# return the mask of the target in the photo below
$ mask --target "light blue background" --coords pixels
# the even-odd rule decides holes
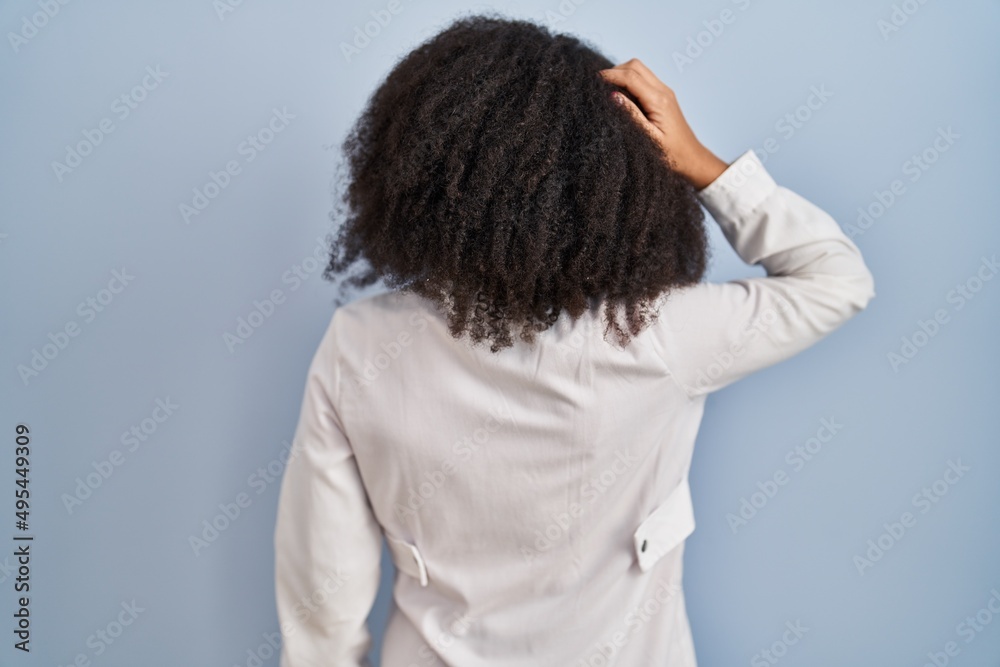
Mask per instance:
[[[958,625],[984,608],[1000,582],[1000,457],[997,434],[1000,279],[992,279],[959,311],[947,296],[1000,250],[997,175],[1000,5],[994,0],[906,2],[916,13],[885,37],[877,24],[893,15],[893,2],[614,2],[603,0],[468,4],[435,0],[401,0],[402,11],[349,61],[339,47],[388,3],[245,2],[220,17],[211,1],[137,2],[69,2],[16,51],[6,36],[40,8],[34,1],[5,2],[0,9],[2,98],[1,234],[3,435],[0,459],[0,536],[6,556],[13,533],[13,426],[22,421],[32,428],[32,653],[12,650],[13,578],[10,555],[0,566],[0,664],[65,666],[81,652],[101,665],[245,665],[278,625],[274,607],[272,538],[278,483],[250,477],[277,457],[296,424],[306,369],[331,313],[334,288],[313,270],[296,290],[282,275],[307,258],[330,228],[331,188],[340,142],[368,96],[397,58],[462,12],[491,7],[589,38],[616,62],[639,56],[674,90],[701,140],[727,162],[754,147],[776,180],[822,206],[847,228],[897,178],[906,190],[856,241],[875,275],[877,296],[866,311],[813,349],[710,397],[691,472],[697,527],[687,544],[685,586],[697,652],[703,667],[768,664],[755,655],[782,638],[787,620],[809,629],[779,662],[788,665],[921,665],[953,640],[961,651],[948,664],[976,667],[1000,663],[1000,614],[970,638]],[[275,288],[286,298],[250,338],[230,352],[222,336]],[[242,171],[187,225],[177,209],[231,159]],[[252,500],[226,530],[196,555],[188,539],[242,491]],[[60,183],[51,166],[106,117],[116,128]],[[917,522],[862,575],[853,560],[906,510]],[[16,370],[71,320],[81,331],[26,385]],[[779,470],[790,480],[735,534],[726,517]],[[62,498],[117,448],[125,462],[70,514]],[[950,317],[909,362],[894,369],[886,357],[940,308]],[[239,151],[240,142],[267,125],[274,108],[286,108],[295,117],[251,163]],[[144,610],[99,658],[87,639],[133,600]],[[903,165],[948,126],[960,136],[915,183]],[[911,500],[958,459],[971,469],[925,514]],[[121,434],[152,415],[158,397],[179,406],[134,453],[120,443]],[[123,268],[135,278],[90,322],[76,308]],[[826,417],[844,425],[800,471],[786,461],[786,453],[815,435]],[[742,265],[709,219],[714,248],[713,281],[762,272]],[[111,103],[141,83],[148,65],[168,74],[124,120]],[[792,133],[780,121],[807,101],[812,86],[825,86],[831,97]],[[682,68],[674,58],[727,8],[730,21]],[[378,645],[389,599],[385,585],[372,615]],[[385,556],[384,584],[394,572]]]

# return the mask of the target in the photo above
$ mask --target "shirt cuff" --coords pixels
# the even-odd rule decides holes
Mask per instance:
[[[727,167],[714,181],[696,193],[702,203],[717,220],[734,220],[742,218],[756,209],[769,196],[777,189],[777,184],[768,172],[753,149],[749,149]]]

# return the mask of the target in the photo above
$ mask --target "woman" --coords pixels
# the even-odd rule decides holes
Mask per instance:
[[[281,666],[364,665],[372,639],[364,623],[377,592],[383,534],[398,571],[382,652],[384,667],[423,665],[486,666],[696,665],[681,581],[684,540],[695,529],[687,476],[706,395],[809,347],[866,307],[873,295],[873,279],[858,250],[826,212],[773,180],[751,149],[727,165],[696,139],[670,89],[637,59],[617,66],[581,41],[525,22],[473,16],[460,20],[404,57],[376,91],[345,144],[350,168],[346,221],[332,246],[327,278],[342,276],[357,261],[368,265],[346,283],[361,287],[382,280],[392,291],[337,307],[310,367],[293,452],[282,483],[275,535],[277,604],[283,638]],[[708,254],[701,203],[706,206],[741,259],[764,267],[768,275],[724,283],[701,283]]]

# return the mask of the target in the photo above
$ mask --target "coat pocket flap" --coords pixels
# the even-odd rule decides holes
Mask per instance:
[[[428,585],[428,579],[424,561],[416,546],[404,540],[386,534],[386,540],[395,565],[397,569],[419,580],[422,587]]]
[[[678,486],[634,531],[634,547],[640,569],[645,572],[663,556],[681,544],[695,529],[694,515],[687,474]]]

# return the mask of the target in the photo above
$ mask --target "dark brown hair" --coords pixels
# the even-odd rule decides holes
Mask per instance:
[[[461,18],[402,58],[371,97],[343,145],[348,173],[342,201],[347,215],[332,243],[324,278],[335,281],[360,259],[368,264],[360,274],[343,277],[342,286],[367,287],[381,280],[390,288],[414,291],[434,301],[445,315],[455,338],[467,333],[476,344],[488,339],[494,352],[511,345],[515,334],[530,344],[566,310],[574,320],[601,300],[607,303],[605,335],[612,330],[623,345],[650,322],[652,301],[672,288],[700,281],[709,255],[703,213],[692,186],[675,172],[654,140],[610,98],[615,87],[597,75],[614,64],[585,42],[526,21],[478,15]],[[625,324],[618,322],[617,308],[624,308]]]

